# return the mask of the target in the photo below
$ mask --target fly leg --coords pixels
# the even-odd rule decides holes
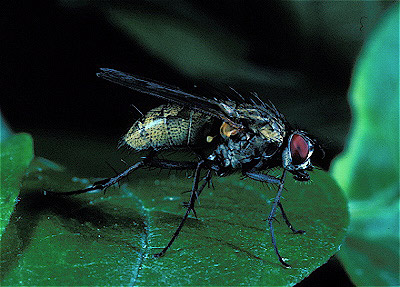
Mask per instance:
[[[191,193],[189,202],[187,206],[187,209],[178,227],[169,242],[163,249],[161,252],[154,254],[155,257],[159,257],[163,256],[172,244],[179,234],[187,218],[191,211],[194,211],[194,205],[199,195],[207,184],[211,178],[211,170],[208,171],[205,179],[203,184],[199,187],[200,177],[200,173],[201,169],[204,164],[204,160],[201,160],[197,165],[197,166],[194,177]]]
[[[246,175],[251,178],[258,181],[278,184],[281,184],[281,180],[271,176],[263,174],[247,172]],[[278,201],[278,206],[280,209],[284,220],[286,224],[291,230],[292,232],[296,234],[301,234],[306,232],[303,230],[299,230],[295,229],[291,223],[290,223],[286,214],[280,201]]]
[[[95,190],[105,190],[109,187],[117,183],[124,178],[137,169],[146,165],[146,163],[145,159],[143,160],[138,162],[131,166],[121,173],[113,177],[102,180],[96,182],[91,186],[84,189],[76,190],[74,191],[60,192],[44,191],[45,196],[48,193],[58,195],[71,195],[80,194]]]
[[[117,183],[134,171],[140,168],[145,167],[154,167],[168,169],[183,170],[192,169],[192,170],[196,169],[197,163],[193,162],[185,161],[182,162],[165,160],[154,158],[152,154],[151,154],[143,158],[140,161],[131,166],[124,171],[120,173],[113,177],[104,179],[96,182],[93,185],[83,189],[72,191],[63,192],[59,192],[45,191],[44,194],[67,195],[71,195],[82,194],[91,191],[98,190],[102,190],[104,191],[111,186]]]
[[[286,174],[286,170],[284,170],[281,178],[280,179],[264,174],[257,173],[251,172],[247,172],[246,175],[251,178],[258,181],[272,183],[279,185],[278,191],[276,196],[270,213],[268,217],[268,223],[271,236],[272,243],[276,254],[279,260],[283,266],[287,268],[291,268],[291,266],[284,261],[278,250],[274,233],[273,222],[275,216],[276,210],[278,206],[281,208],[282,214],[286,223],[293,232],[293,228],[289,222],[280,202],[280,198],[283,190],[284,185],[284,181]]]
[[[212,173],[209,169],[201,186],[199,188],[200,177],[200,173],[205,164],[204,159],[197,163],[188,161],[181,161],[183,162],[166,160],[154,158],[150,155],[143,158],[142,160],[131,166],[121,173],[113,177],[96,182],[91,186],[87,188],[79,190],[66,192],[56,192],[47,191],[44,193],[53,193],[59,195],[71,195],[80,194],[95,190],[104,190],[112,185],[117,183],[135,170],[142,167],[153,167],[166,169],[185,170],[189,169],[195,171],[194,179],[192,187],[190,199],[187,208],[186,212],[182,219],[180,224],[167,245],[163,250],[155,255],[155,257],[160,257],[164,255],[179,234],[187,218],[191,211],[194,211],[194,206],[195,202],[205,187],[210,182]]]
[[[265,174],[253,172],[246,172],[246,176],[252,179],[257,181],[270,183],[274,184],[278,184],[278,186],[281,182],[281,180],[272,176]]]
[[[196,170],[198,163],[189,161],[179,161],[165,160],[156,158],[152,158],[145,164],[149,167],[152,167],[164,169],[175,170]]]
[[[303,230],[299,230],[295,229],[291,223],[289,221],[281,203],[282,202],[278,202],[278,206],[280,209],[284,220],[287,225],[291,230],[294,234],[302,234],[306,232]]]
[[[287,268],[291,268],[291,266],[284,261],[278,250],[276,243],[275,235],[274,234],[273,221],[276,211],[277,208],[280,202],[281,192],[282,194],[283,189],[285,176],[286,174],[286,170],[284,170],[282,175],[277,194],[274,200],[274,204],[273,205],[270,213],[268,217],[269,229],[270,229],[271,237],[274,249],[277,256],[282,265]]]

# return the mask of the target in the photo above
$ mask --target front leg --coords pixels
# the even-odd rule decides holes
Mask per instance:
[[[251,172],[247,172],[246,175],[252,179],[257,181],[271,183],[279,185],[281,182],[281,180],[272,176],[260,173]],[[290,222],[286,214],[280,201],[277,204],[281,211],[282,215],[283,218],[286,224],[291,230],[292,232],[296,234],[301,234],[306,232],[303,230],[296,230]]]
[[[263,182],[278,184],[279,188],[276,196],[270,213],[268,218],[268,222],[272,241],[275,252],[278,257],[279,261],[287,268],[291,268],[291,266],[284,261],[278,250],[274,233],[273,222],[275,215],[277,207],[279,207],[281,211],[286,224],[291,229],[293,233],[301,234],[305,232],[302,230],[296,230],[289,221],[284,210],[282,205],[280,201],[282,191],[283,191],[286,172],[284,169],[281,179],[278,179],[274,177],[264,174],[252,172],[247,172],[246,175],[251,178],[258,181]]]
[[[245,175],[252,179],[257,181],[271,183],[279,185],[281,182],[281,180],[275,177],[265,174],[253,172],[246,172]]]
[[[295,229],[291,223],[289,221],[281,203],[282,202],[278,202],[278,205],[280,209],[285,222],[287,225],[291,230],[294,234],[302,234],[306,232],[303,230],[299,230]]]

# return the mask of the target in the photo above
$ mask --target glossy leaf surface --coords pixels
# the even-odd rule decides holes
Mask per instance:
[[[292,286],[328,260],[339,248],[345,235],[348,222],[347,204],[340,190],[326,172],[318,171],[312,172],[313,184],[297,183],[288,176],[284,194],[283,205],[294,226],[306,230],[305,235],[295,235],[286,227],[279,213],[274,224],[278,245],[281,253],[294,268],[290,269],[283,268],[274,254],[266,223],[276,188],[254,182],[248,179],[242,180],[236,175],[224,178],[213,178],[214,188],[204,189],[196,209],[198,218],[190,217],[177,240],[164,257],[156,259],[151,256],[167,243],[179,223],[184,211],[182,204],[189,196],[180,192],[190,189],[192,181],[183,174],[171,174],[154,171],[139,171],[130,176],[130,181],[115,189],[111,188],[105,193],[93,193],[67,197],[44,195],[40,190],[72,190],[88,186],[88,181],[72,177],[60,167],[39,157],[32,166],[24,186],[25,191],[1,246],[3,285],[213,285],[281,285]]]

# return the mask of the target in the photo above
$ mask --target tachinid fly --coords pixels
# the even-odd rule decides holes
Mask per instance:
[[[245,176],[257,181],[276,184],[278,189],[268,220],[273,246],[280,262],[286,267],[291,267],[283,259],[279,253],[274,235],[273,222],[277,207],[281,210],[285,222],[293,233],[305,233],[301,230],[297,230],[290,224],[280,201],[287,172],[293,173],[294,179],[301,181],[309,181],[308,171],[314,169],[310,159],[316,149],[320,149],[316,141],[303,131],[292,129],[283,116],[272,103],[264,103],[256,96],[247,101],[235,91],[237,100],[210,99],[206,97],[185,92],[178,88],[107,68],[102,68],[96,76],[142,93],[151,95],[166,100],[167,103],[151,110],[135,123],[121,141],[121,145],[137,151],[148,152],[145,157],[118,175],[95,183],[90,187],[80,190],[62,193],[70,195],[83,193],[94,190],[104,190],[127,176],[135,170],[142,167],[155,167],[179,170],[194,170],[192,189],[186,212],[171,239],[164,249],[154,256],[158,257],[163,256],[178,235],[191,211],[195,212],[194,205],[201,192],[210,181],[213,174],[220,176],[240,172]],[[186,149],[191,151],[199,158],[199,162],[175,161],[158,158],[157,155],[161,150]],[[278,178],[262,173],[274,167],[283,167],[282,177]],[[202,170],[206,170],[206,176],[202,179],[200,174]]]

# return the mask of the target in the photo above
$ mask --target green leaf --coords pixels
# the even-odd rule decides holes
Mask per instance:
[[[336,253],[343,241],[348,223],[347,205],[343,194],[327,173],[320,171],[312,172],[313,183],[299,183],[288,177],[286,182],[283,203],[289,218],[295,227],[306,230],[306,234],[292,234],[278,214],[274,224],[278,246],[281,253],[294,268],[288,270],[282,267],[274,252],[266,222],[275,194],[275,188],[246,179],[241,181],[237,175],[213,179],[214,188],[208,188],[203,191],[196,209],[198,218],[190,216],[179,236],[165,256],[159,259],[151,256],[165,246],[178,225],[184,212],[182,202],[187,201],[189,194],[181,192],[191,189],[191,179],[182,174],[154,171],[140,170],[131,175],[128,183],[122,184],[120,188],[109,188],[106,193],[93,193],[74,196],[44,196],[39,189],[72,190],[88,186],[87,180],[72,177],[59,167],[38,158],[31,168],[24,185],[24,195],[19,204],[1,251],[3,285],[270,285],[291,286],[302,280]]]
[[[26,169],[30,163],[33,157],[33,140],[29,134],[18,134],[8,138],[7,140],[1,143],[0,150],[1,155],[0,160],[1,185],[0,188],[0,208],[1,212],[0,217],[0,240],[5,230],[15,206],[20,189],[20,181]]]
[[[387,14],[367,42],[357,63],[350,91],[350,102],[353,108],[354,118],[349,140],[346,149],[335,161],[331,172],[350,199],[349,205],[351,216],[351,225],[350,234],[342,251],[340,257],[354,284],[365,286],[372,285],[387,286],[400,285],[399,275],[399,141],[399,8],[397,4]]]

